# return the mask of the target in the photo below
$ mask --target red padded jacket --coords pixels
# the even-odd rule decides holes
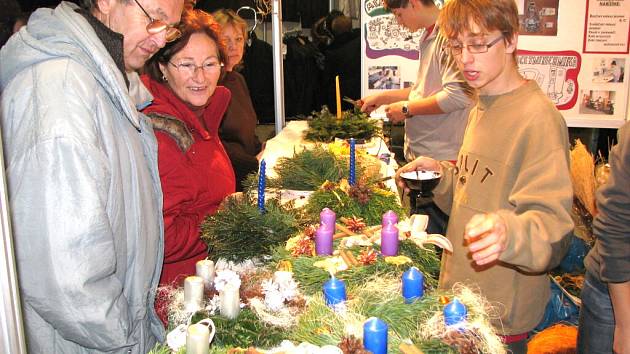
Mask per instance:
[[[207,247],[199,236],[201,223],[207,215],[214,213],[224,198],[235,191],[235,177],[230,161],[218,136],[218,129],[231,97],[230,91],[224,87],[218,86],[203,113],[203,118],[207,131],[203,126],[193,111],[173,93],[169,87],[144,75],[141,79],[154,96],[154,102],[144,110],[145,114],[158,114],[162,117],[152,118],[158,143],[158,164],[163,193],[163,210],[165,233],[164,264],[160,281],[161,285],[180,282],[183,277],[195,274],[195,262],[207,257]]]

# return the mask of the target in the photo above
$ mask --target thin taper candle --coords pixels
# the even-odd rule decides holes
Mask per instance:
[[[337,115],[337,119],[341,119],[342,115],[341,104],[340,85],[339,75],[337,75],[335,79],[336,81],[336,97]]]
[[[356,161],[355,157],[356,153],[356,149],[355,145],[356,143],[354,138],[350,138],[350,155],[349,170],[349,174],[348,183],[352,186],[354,186],[356,181]]]
[[[264,214],[265,208],[265,194],[266,180],[265,175],[266,171],[266,163],[264,159],[260,162],[259,176],[258,185],[258,201],[257,205],[260,212]]]

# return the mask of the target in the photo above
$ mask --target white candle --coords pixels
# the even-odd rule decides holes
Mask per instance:
[[[186,344],[186,354],[209,354],[209,335],[210,335],[208,327],[202,324],[193,324],[188,327],[187,331]]]
[[[184,304],[186,311],[190,312],[194,312],[199,310],[202,308],[202,304],[204,291],[204,283],[202,278],[197,276],[189,276],[185,279],[184,288]]]
[[[220,311],[221,315],[227,318],[232,319],[237,318],[240,310],[240,304],[239,287],[229,284],[227,284],[220,293]]]
[[[202,278],[204,282],[205,289],[210,289],[211,286],[214,280],[215,274],[215,267],[213,261],[209,260],[201,260],[196,263],[196,275]]]

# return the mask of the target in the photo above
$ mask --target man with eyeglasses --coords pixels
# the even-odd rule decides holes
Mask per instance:
[[[154,310],[153,302],[163,259],[162,197],[157,168],[157,146],[152,128],[137,110],[152,99],[135,72],[168,41],[177,38],[179,32],[174,26],[179,22],[184,0],[96,0],[80,7],[65,1],[54,9],[40,9],[32,15],[26,27],[10,39],[0,52],[0,117],[22,308],[29,353],[147,353],[164,335],[164,329]]]
[[[439,286],[448,289],[458,282],[474,285],[493,304],[498,304],[499,316],[493,323],[513,353],[525,353],[528,334],[542,319],[550,294],[550,286],[546,271],[557,265],[564,255],[573,223],[570,214],[573,194],[569,170],[568,131],[563,117],[534,81],[525,80],[518,72],[516,57],[519,24],[517,8],[513,0],[450,0],[442,10],[438,23],[448,41],[448,48],[469,85],[478,90],[479,100],[471,112],[456,166],[422,156],[402,168],[400,172],[419,170],[442,171],[442,179],[434,191],[436,203],[450,215],[447,236],[454,246],[453,254],[443,254]]]

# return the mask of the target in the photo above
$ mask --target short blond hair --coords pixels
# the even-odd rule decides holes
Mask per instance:
[[[236,29],[241,29],[245,43],[248,39],[248,23],[231,9],[220,9],[212,13],[212,14],[216,22],[223,28],[228,25],[232,25]]]

